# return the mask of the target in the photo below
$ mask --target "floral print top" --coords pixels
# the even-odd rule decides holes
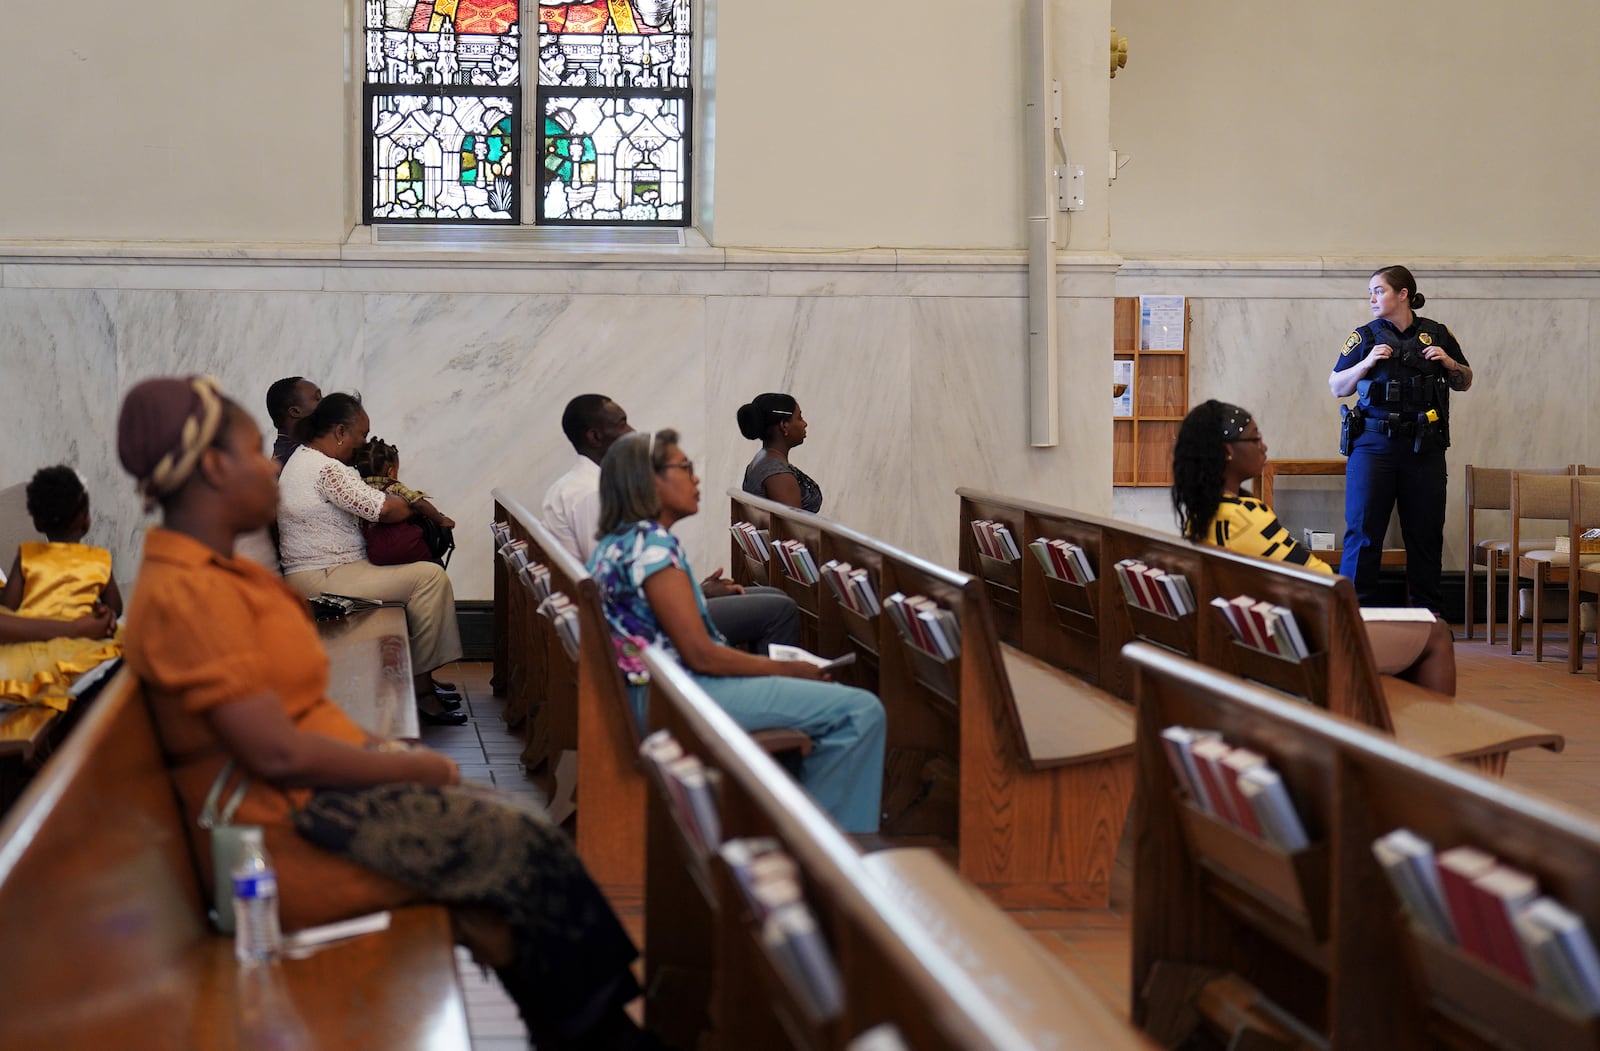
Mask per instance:
[[[658,622],[644,590],[645,583],[654,573],[667,568],[681,569],[689,576],[699,613],[711,639],[726,644],[710,619],[702,589],[692,572],[679,540],[656,521],[646,520],[626,524],[601,539],[586,568],[597,583],[605,616],[611,629],[618,665],[630,685],[643,685],[650,680],[641,656],[645,647],[659,642],[675,659],[679,656]]]

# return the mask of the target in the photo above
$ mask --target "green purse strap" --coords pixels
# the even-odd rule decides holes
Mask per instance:
[[[240,781],[236,789],[219,812],[217,806],[224,788],[236,765],[234,759],[228,759],[225,763],[209,790],[204,802],[198,824],[208,830],[219,825],[230,824],[235,813],[246,795],[249,780],[247,775],[241,775]]]

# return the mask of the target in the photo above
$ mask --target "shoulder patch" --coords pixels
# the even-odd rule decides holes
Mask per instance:
[[[1358,332],[1352,331],[1345,344],[1345,351],[1347,352],[1353,349],[1359,345],[1361,338]]]

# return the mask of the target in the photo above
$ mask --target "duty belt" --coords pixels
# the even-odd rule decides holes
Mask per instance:
[[[1397,412],[1380,409],[1369,408],[1364,411],[1367,418],[1367,428],[1385,436],[1398,440],[1413,439],[1413,451],[1420,451],[1421,441],[1430,426],[1437,423],[1439,416],[1435,410],[1419,412]]]

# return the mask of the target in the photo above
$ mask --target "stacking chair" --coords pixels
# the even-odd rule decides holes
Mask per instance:
[[[1576,674],[1582,670],[1585,638],[1580,609],[1584,597],[1600,595],[1600,555],[1582,555],[1582,534],[1589,529],[1600,527],[1600,477],[1587,476],[1575,478],[1572,490],[1568,535],[1570,541],[1569,550],[1577,553],[1579,569],[1572,574],[1568,598],[1569,646],[1569,671]],[[1597,661],[1597,678],[1600,678],[1600,661]]]
[[[1512,539],[1509,552],[1516,552],[1510,577],[1512,593],[1509,605],[1510,631],[1510,651],[1515,654],[1521,651],[1523,615],[1516,594],[1523,580],[1532,582],[1532,617],[1534,628],[1534,654],[1536,662],[1542,660],[1545,591],[1548,586],[1565,587],[1569,584],[1571,566],[1592,563],[1600,564],[1600,555],[1581,557],[1547,548],[1524,549],[1521,543],[1524,523],[1531,520],[1566,521],[1571,517],[1575,481],[1572,477],[1514,471],[1511,480],[1511,513]],[[1579,625],[1572,624],[1573,634]]]
[[[1466,469],[1466,549],[1470,556],[1466,563],[1465,630],[1467,639],[1472,639],[1475,626],[1475,571],[1478,566],[1486,566],[1485,618],[1486,636],[1491,646],[1497,643],[1497,589],[1499,575],[1510,568],[1513,560],[1507,556],[1512,543],[1507,537],[1478,539],[1476,513],[1482,511],[1509,511],[1511,507],[1511,476],[1514,469],[1483,467],[1468,465]],[[1550,549],[1555,546],[1552,538],[1530,538],[1521,541],[1523,551]],[[1532,474],[1571,474],[1571,465],[1561,468],[1517,469]],[[1510,602],[1516,602],[1515,588],[1511,588]]]

